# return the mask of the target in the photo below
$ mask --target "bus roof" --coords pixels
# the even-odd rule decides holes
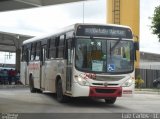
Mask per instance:
[[[46,38],[46,39],[57,35],[62,34],[68,31],[73,31],[80,25],[89,25],[102,26],[106,26],[121,27],[131,29],[129,26],[120,25],[114,24],[101,24],[87,23],[77,23],[72,25],[71,25],[61,29],[60,29],[56,31],[51,32],[53,33],[46,34],[42,36],[32,37],[34,38],[29,39],[24,41],[23,44],[27,44],[31,42],[38,41],[42,39]]]
[[[30,39],[24,41],[23,44],[25,44],[39,40],[46,38],[49,38],[53,36],[61,34],[68,31],[74,30],[74,25],[70,25],[72,26],[65,27],[65,28],[54,31],[52,33],[46,34],[40,36],[34,37]]]

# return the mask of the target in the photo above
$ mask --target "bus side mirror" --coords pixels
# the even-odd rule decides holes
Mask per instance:
[[[134,50],[135,56],[135,60],[137,60],[136,51],[139,51],[139,42],[134,42]]]

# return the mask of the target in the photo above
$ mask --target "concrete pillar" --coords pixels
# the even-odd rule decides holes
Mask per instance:
[[[16,49],[16,70],[19,71],[20,71],[20,62],[21,58],[20,60],[21,54],[21,49]]]

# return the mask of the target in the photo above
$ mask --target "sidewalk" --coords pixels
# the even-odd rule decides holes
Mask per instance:
[[[27,88],[29,86],[21,85],[16,85],[12,84],[14,85],[0,85],[0,89],[5,89],[18,88]]]
[[[156,94],[160,95],[160,89],[135,89],[135,94]]]

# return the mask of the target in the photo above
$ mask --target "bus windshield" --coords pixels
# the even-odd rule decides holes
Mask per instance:
[[[125,73],[132,72],[134,68],[134,56],[133,41],[129,40],[117,39],[107,39],[81,38],[77,38],[76,42],[75,58],[75,65],[78,70],[83,71],[90,72],[109,73]]]

